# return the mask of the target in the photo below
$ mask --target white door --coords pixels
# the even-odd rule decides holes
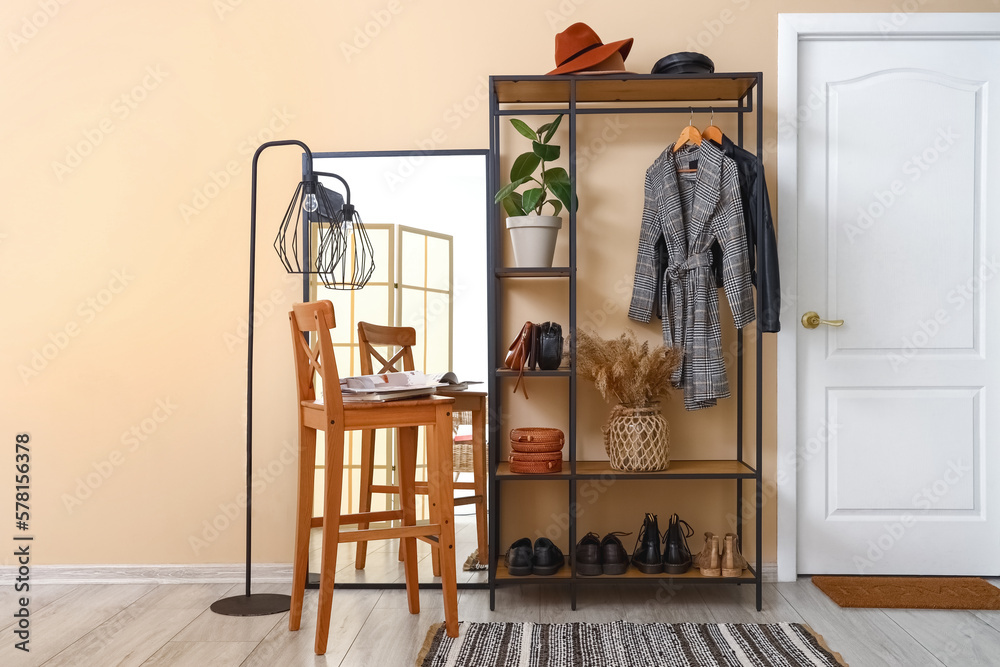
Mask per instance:
[[[797,556],[799,573],[969,575],[1000,575],[1000,279],[1000,100],[990,93],[1000,87],[1000,26],[995,15],[941,15],[893,17],[870,15],[843,19],[855,28],[835,34],[798,35],[795,200],[793,220],[780,219],[781,232],[795,225],[795,256],[782,259],[795,262],[795,292],[784,318],[784,336],[795,336],[797,475]],[[844,324],[806,328],[799,320],[808,310]],[[979,32],[963,35],[963,24]]]

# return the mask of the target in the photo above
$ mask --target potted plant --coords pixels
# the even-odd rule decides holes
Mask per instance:
[[[630,329],[615,339],[608,340],[582,330],[577,330],[577,367],[579,376],[592,381],[605,400],[616,403],[603,430],[606,450],[613,468],[624,471],[654,471],[666,469],[669,464],[669,427],[659,410],[659,400],[671,386],[670,378],[681,363],[682,349],[659,345],[651,349],[648,342],[639,344],[634,333]]]
[[[511,124],[518,132],[532,142],[532,150],[519,155],[514,161],[510,174],[510,182],[496,193],[495,203],[501,203],[508,216],[505,227],[510,230],[515,263],[519,267],[551,267],[558,230],[562,227],[560,214],[563,209],[570,210],[571,190],[569,175],[563,167],[547,167],[546,163],[556,160],[560,157],[560,147],[550,143],[562,119],[562,114],[535,130],[519,119],[510,119]],[[541,215],[546,204],[552,207],[552,215]],[[527,185],[523,191],[517,190]],[[573,200],[575,211],[577,202]]]

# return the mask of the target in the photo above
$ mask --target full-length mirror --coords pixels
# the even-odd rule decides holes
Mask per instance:
[[[341,377],[363,374],[357,323],[414,328],[417,340],[411,348],[415,370],[431,373],[454,372],[460,380],[483,381],[470,387],[469,392],[486,392],[487,366],[486,266],[487,150],[470,150],[466,151],[314,153],[314,170],[339,174],[350,184],[352,201],[372,243],[375,269],[367,285],[356,291],[332,290],[313,278],[307,286],[310,300],[329,299],[334,305],[337,324],[333,340]],[[396,456],[392,432],[376,431],[373,444],[360,432],[351,432],[345,448],[342,512],[396,510],[399,497],[378,489],[396,484]],[[401,584],[405,579],[396,541],[380,541],[355,549],[353,544],[342,544],[338,559],[337,584]],[[486,582],[486,570],[463,570],[463,562],[475,569],[475,553],[485,535],[485,460],[481,462],[482,494],[474,488],[456,488],[456,517],[458,583]],[[479,482],[469,449],[474,425],[468,413],[456,411],[456,485],[472,487]],[[434,581],[429,546],[418,542],[420,582]],[[422,433],[417,463],[417,480],[426,479],[426,457]],[[321,459],[316,469],[316,508],[320,508],[324,467]],[[427,496],[417,493],[417,521],[428,518]],[[342,184],[322,175],[319,180],[329,189],[345,194]],[[374,346],[385,359],[391,359],[396,347]],[[311,560],[318,563],[318,535],[313,535]],[[481,495],[481,526],[476,504],[468,498]]]

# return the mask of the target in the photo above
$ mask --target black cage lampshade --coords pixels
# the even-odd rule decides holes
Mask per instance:
[[[310,172],[298,185],[274,241],[274,247],[287,271],[291,273],[314,273],[326,288],[342,290],[360,290],[369,280],[374,270],[374,250],[360,217],[352,204],[349,185],[341,176],[325,172]],[[346,192],[346,199],[337,192],[329,189],[318,180],[319,175],[339,180]],[[315,259],[311,259],[312,251],[309,240],[315,233]],[[299,234],[305,230],[305,239]]]

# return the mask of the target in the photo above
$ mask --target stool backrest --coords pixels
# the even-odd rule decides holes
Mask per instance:
[[[322,382],[324,403],[328,418],[342,419],[343,409],[343,400],[340,388],[340,380],[330,332],[335,326],[335,317],[333,305],[328,299],[315,302],[294,304],[289,315],[292,337],[293,353],[296,375],[298,401],[313,401],[317,399],[315,378],[318,374]],[[313,345],[309,344],[309,334],[315,334]]]
[[[357,322],[358,334],[360,345],[360,353],[362,374],[367,375],[390,372],[409,371],[415,370],[412,352],[412,346],[416,344],[416,333],[413,327],[394,327],[384,326],[363,322]],[[394,347],[400,348],[388,360],[374,348],[375,346]],[[382,365],[378,371],[374,370],[373,359]]]

